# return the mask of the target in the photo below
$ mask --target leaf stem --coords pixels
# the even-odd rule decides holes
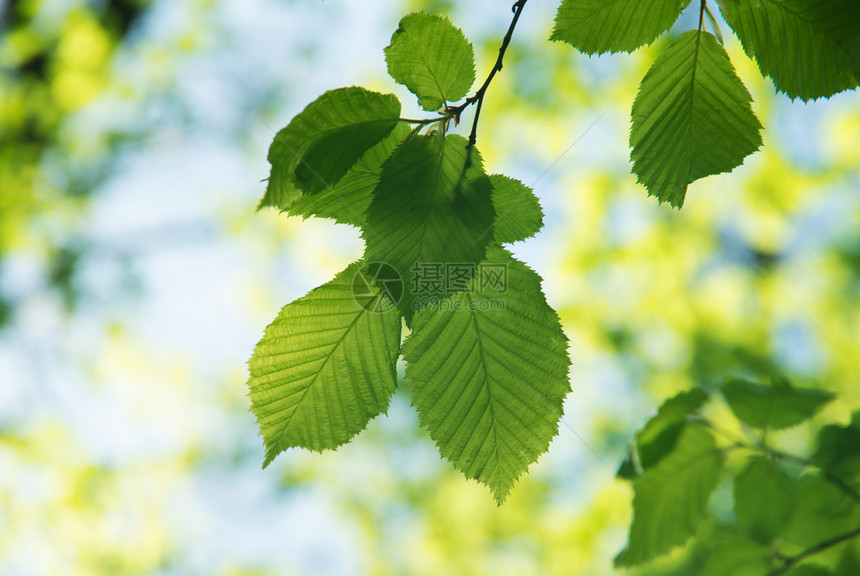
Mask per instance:
[[[858,504],[860,504],[860,493],[850,485],[837,476],[823,469],[812,460],[787,453],[768,447],[763,447],[766,451],[775,458],[793,462],[810,467],[817,468],[822,471],[823,478],[838,488]]]
[[[740,439],[716,426],[709,420],[699,415],[691,415],[687,418],[692,422],[700,424],[734,442],[726,449],[747,449],[756,451],[772,458],[795,463],[820,470],[824,479],[832,484],[858,504],[860,504],[860,492],[837,476],[822,468],[811,459],[784,452],[766,445],[763,440],[757,443],[753,443]]]
[[[713,33],[717,38],[720,44],[724,44],[724,40],[717,20],[715,16],[707,4],[707,2],[703,2],[704,10],[707,16],[712,29]]]
[[[444,122],[446,128],[449,121],[453,119],[456,123],[465,109],[470,106],[476,104],[476,110],[469,138],[469,148],[473,147],[476,141],[477,127],[484,99],[488,89],[497,72],[502,70],[504,57],[511,40],[520,16],[528,0],[519,0],[512,6],[513,17],[507,32],[503,39],[497,59],[487,78],[477,91],[460,105],[446,108],[445,113],[435,118],[419,120],[403,119],[400,121],[418,125],[416,129],[438,122]]]
[[[474,146],[476,141],[477,127],[485,95],[496,73],[502,70],[504,57],[507,49],[512,39],[513,34],[521,14],[528,0],[519,0],[512,6],[513,16],[512,21],[506,34],[503,39],[496,62],[485,81],[475,94],[458,107],[451,110],[455,112],[455,117],[459,118],[460,113],[468,106],[472,104],[477,103],[476,109],[469,138],[469,147]]]
[[[809,557],[816,554],[860,536],[860,526],[858,528],[820,543],[792,556],[783,558],[782,565],[768,573],[768,576],[778,576],[785,573],[796,564]]]

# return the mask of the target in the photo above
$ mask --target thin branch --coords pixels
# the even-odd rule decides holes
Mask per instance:
[[[513,17],[508,30],[502,42],[497,59],[487,78],[477,91],[458,106],[446,108],[445,113],[434,118],[421,120],[401,119],[401,121],[417,125],[419,129],[428,125],[439,122],[444,122],[444,128],[452,118],[457,123],[463,111],[471,105],[477,105],[469,138],[469,148],[473,147],[476,141],[477,127],[485,95],[496,73],[502,70],[504,57],[511,40],[520,16],[528,0],[519,0],[512,6]]]
[[[835,537],[820,543],[797,554],[783,559],[783,564],[779,567],[771,571],[767,576],[778,576],[786,572],[795,565],[805,559],[816,554],[860,536],[860,527],[847,533]]]
[[[802,465],[819,469],[826,480],[838,488],[858,504],[860,504],[860,493],[850,485],[837,476],[822,468],[812,460],[790,454],[769,447],[765,450],[773,456],[780,459],[797,463]]]
[[[806,467],[815,468],[821,471],[823,478],[835,486],[858,504],[860,504],[860,492],[839,477],[824,469],[811,459],[780,451],[767,445],[763,442],[756,444],[739,439],[718,427],[709,420],[697,414],[688,415],[688,421],[704,426],[734,442],[726,449],[747,449],[760,452],[764,455],[782,460],[799,464]]]
[[[477,127],[485,95],[496,73],[502,70],[504,57],[507,49],[511,41],[520,16],[528,0],[519,0],[512,6],[513,16],[511,23],[500,48],[498,57],[486,80],[476,93],[460,106],[456,108],[456,117],[470,104],[477,103],[476,110],[469,138],[469,146],[474,146],[476,141]]]

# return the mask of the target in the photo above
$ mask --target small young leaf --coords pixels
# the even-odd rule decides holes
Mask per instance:
[[[856,412],[849,426],[828,425],[823,427],[818,433],[818,446],[812,460],[824,470],[850,483],[860,483],[860,412]]]
[[[475,267],[484,258],[488,244],[492,241],[494,213],[491,196],[492,186],[482,167],[482,160],[476,148],[470,147],[465,139],[457,135],[448,135],[440,147],[438,140],[419,137],[411,139],[383,165],[382,174],[367,212],[366,225],[362,235],[366,242],[365,257],[368,261],[384,262],[394,267],[404,280],[404,296],[400,302],[400,309],[407,322],[411,322],[415,292],[418,288],[412,280],[418,267],[456,265]],[[444,297],[444,286],[422,292],[423,297]]]
[[[564,0],[558,10],[551,40],[567,42],[582,52],[590,55],[611,52],[630,52],[646,44],[653,42],[659,35],[668,30],[691,0]]]
[[[646,471],[652,467],[673,450],[681,433],[685,426],[687,417],[699,410],[708,398],[707,393],[699,387],[680,393],[666,400],[659,409],[657,414],[652,418],[637,432],[635,446],[641,468]]]
[[[755,59],[762,73],[772,79],[776,88],[793,99],[799,97],[804,101],[833,95],[844,90],[855,88],[860,82],[860,7],[855,0],[718,0],[722,14],[739,38],[747,54]]]
[[[359,227],[364,226],[366,211],[373,197],[373,191],[379,180],[383,164],[404,142],[410,131],[406,125],[398,125],[385,139],[367,151],[355,165],[335,185],[312,195],[303,195],[289,205],[287,213],[292,216],[331,218],[338,222]]]
[[[794,512],[796,494],[794,482],[770,460],[754,459],[734,478],[734,509],[739,525],[756,541],[766,544],[770,542],[784,531]]]
[[[412,332],[403,344],[403,355],[407,362],[406,376],[413,386],[413,401],[422,424],[439,447],[441,454],[468,477],[476,479],[490,488],[499,504],[503,501],[518,477],[546,450],[557,432],[564,398],[569,391],[567,341],[556,313],[546,303],[537,274],[500,247],[494,246],[488,250],[485,266],[492,266],[506,276],[506,282],[486,283],[490,276],[475,276],[466,291],[456,293],[436,306],[426,308],[415,315]]]
[[[642,81],[632,108],[632,123],[630,141],[634,172],[649,194],[680,208],[683,204],[688,185],[699,178],[732,170],[743,162],[744,158],[758,149],[762,143],[759,132],[762,127],[750,107],[751,96],[737,76],[725,50],[711,34],[693,30],[680,35],[666,51],[655,61]]]
[[[297,446],[317,451],[337,448],[365,428],[370,419],[385,411],[396,386],[395,364],[399,354],[401,321],[392,305],[372,307],[370,300],[384,298],[375,286],[370,286],[371,293],[361,306],[353,295],[353,281],[365,264],[358,260],[331,281],[284,307],[274,322],[266,330],[249,363],[250,373],[249,386],[253,412],[257,418],[266,448],[265,467],[286,448]]]
[[[379,143],[392,131],[399,121],[400,104],[395,96],[376,93],[359,87],[350,87],[328,91],[310,104],[277,134],[269,150],[268,159],[272,167],[266,193],[259,207],[275,207],[285,211],[303,192],[314,193],[336,184],[367,150]]]
[[[780,377],[773,377],[771,386],[763,386],[740,378],[730,378],[725,381],[722,387],[723,394],[731,409],[742,422],[755,428],[768,428],[776,430],[787,428],[797,425],[811,417],[822,407],[834,398],[833,394],[826,391],[793,387],[787,379]]]
[[[474,52],[472,46],[460,30],[454,26],[445,18],[421,12],[410,14],[402,19],[385,52],[389,75],[397,82],[404,85],[419,98],[419,103],[425,110],[432,111],[440,109],[445,103],[459,100],[467,94],[475,80]]]
[[[641,564],[668,552],[673,548],[686,542],[694,533],[706,515],[707,501],[719,482],[723,466],[723,459],[711,434],[700,426],[686,425],[682,432],[673,451],[652,468],[634,480],[633,521],[630,530],[628,546],[615,560],[616,566],[631,566]]]
[[[537,198],[531,189],[518,180],[501,175],[490,175],[490,179],[493,189],[492,198],[496,216],[494,227],[494,241],[499,244],[516,242],[533,236],[543,227],[543,212]]]

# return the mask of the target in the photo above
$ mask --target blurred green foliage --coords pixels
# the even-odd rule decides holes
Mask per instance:
[[[627,173],[627,112],[656,47],[638,55],[588,59],[548,42],[552,13],[524,21],[482,113],[481,149],[488,167],[520,177],[540,195],[548,218],[533,255],[571,343],[573,392],[556,443],[500,509],[482,487],[444,466],[410,414],[408,383],[394,398],[389,417],[375,422],[356,442],[331,455],[286,454],[261,477],[262,454],[247,407],[243,371],[200,375],[190,365],[211,365],[214,357],[187,359],[143,343],[134,326],[105,325],[91,356],[81,357],[50,328],[41,333],[73,361],[64,366],[97,392],[126,399],[133,410],[99,433],[108,438],[138,427],[180,430],[178,448],[112,462],[94,456],[80,422],[112,416],[94,412],[73,418],[47,400],[63,392],[35,387],[38,409],[0,422],[0,567],[27,554],[29,574],[290,574],[455,575],[610,574],[631,522],[632,485],[613,477],[630,441],[664,399],[700,386],[714,388],[728,374],[761,382],[774,373],[785,373],[800,387],[835,393],[836,399],[797,427],[767,435],[769,447],[811,459],[819,468],[779,461],[777,468],[792,480],[796,504],[781,536],[786,556],[858,527],[857,507],[824,473],[850,483],[858,468],[854,451],[860,395],[857,356],[860,345],[860,146],[860,102],[856,93],[802,106],[778,95],[737,43],[727,38],[727,50],[755,100],[766,146],[735,174],[693,184],[681,214],[653,205]],[[0,72],[0,353],[17,361],[26,342],[15,325],[26,320],[23,299],[6,291],[15,258],[32,260],[45,270],[39,282],[80,321],[79,267],[95,249],[85,236],[86,215],[105,178],[116,171],[118,150],[133,137],[121,128],[99,128],[90,140],[76,137],[70,126],[107,93],[125,90],[112,66],[151,7],[137,2],[76,2],[66,11],[36,0],[3,3]],[[736,516],[732,481],[725,480],[715,491],[693,541],[631,574],[757,574],[772,560],[773,548],[755,541],[770,538],[779,517]],[[303,237],[293,220],[254,215],[227,215],[241,252],[270,270],[284,265],[274,244],[295,242],[296,252],[336,270],[342,263],[321,247],[336,225]],[[417,0],[391,8],[390,21],[415,8],[448,14],[475,39],[479,76],[496,55],[500,33],[479,28],[484,12],[507,21],[509,6]],[[860,574],[860,550],[855,540],[810,558],[786,574]],[[243,290],[223,306],[251,310],[261,322],[281,306],[275,281],[244,278]],[[322,551],[310,547],[306,555],[333,561],[342,550],[354,550],[348,569],[315,572],[300,561],[301,534],[324,532],[328,539]],[[726,433],[741,437],[748,433],[722,399],[709,402],[703,416]],[[764,474],[729,453],[726,479]],[[211,1],[187,3],[198,26],[206,28]],[[172,44],[152,52],[162,72],[175,55]],[[263,172],[247,177],[247,199],[257,197]],[[260,219],[269,224],[270,245],[251,236]],[[257,536],[263,553],[248,559],[246,534]],[[327,0],[314,8],[333,17],[344,6]],[[220,559],[217,569],[197,569],[206,554]],[[673,446],[671,423],[654,436]],[[222,512],[230,521],[220,523],[197,508]],[[316,39],[322,44],[338,42],[321,29]],[[385,38],[368,57],[381,61]],[[269,133],[249,153],[259,158]],[[7,391],[9,371],[0,374],[0,391]],[[290,82],[272,80],[275,94]],[[141,115],[149,94],[139,94]]]

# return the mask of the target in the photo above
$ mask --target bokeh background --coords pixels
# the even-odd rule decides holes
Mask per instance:
[[[514,251],[544,276],[548,300],[559,311],[571,343],[573,389],[557,439],[499,509],[487,490],[447,467],[417,422],[404,382],[389,411],[347,447],[322,455],[290,450],[262,471],[263,450],[245,391],[246,359],[281,306],[332,277],[363,253],[357,229],[254,210],[268,174],[266,151],[275,131],[324,90],[355,84],[400,95],[407,118],[421,114],[411,96],[387,77],[382,52],[402,15],[419,8],[448,15],[475,42],[479,79],[488,72],[512,13],[500,0],[357,2],[353,0],[4,0],[0,10],[0,575],[453,575],[612,574],[611,559],[624,545],[632,492],[613,477],[631,436],[666,396],[695,385],[711,386],[729,373],[763,379],[778,370],[800,383],[835,390],[840,400],[784,441],[802,451],[820,422],[845,421],[860,404],[860,98],[856,91],[806,105],[775,94],[724,26],[727,45],[765,127],[765,147],[734,172],[693,184],[681,212],[656,204],[628,172],[629,109],[639,80],[667,38],[637,54],[589,58],[547,41],[557,2],[530,2],[484,108],[478,142],[489,169],[532,184],[547,214],[544,231]],[[686,12],[673,31],[694,27],[696,15]]]

